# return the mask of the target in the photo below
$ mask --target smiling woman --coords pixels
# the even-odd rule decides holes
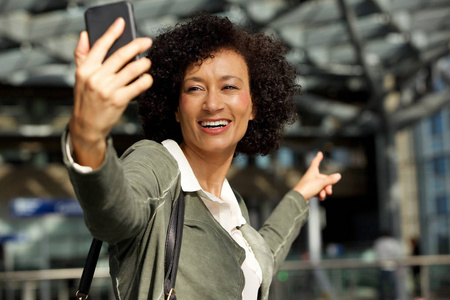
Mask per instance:
[[[64,157],[74,188],[83,210],[86,223],[93,236],[109,244],[110,270],[116,299],[164,299],[165,238],[171,211],[181,192],[185,197],[185,212],[180,258],[175,289],[180,299],[267,299],[271,280],[284,260],[308,215],[307,200],[316,195],[323,199],[332,192],[332,185],[339,181],[340,174],[325,175],[318,172],[322,154],[318,154],[301,180],[285,196],[260,230],[256,231],[249,223],[248,213],[243,199],[228,183],[226,176],[236,151],[250,155],[269,153],[277,148],[285,125],[296,119],[293,96],[299,89],[295,82],[295,72],[282,56],[284,49],[280,43],[264,35],[250,33],[233,24],[226,18],[201,15],[156,37],[147,57],[124,66],[131,58],[150,47],[150,39],[138,39],[123,47],[103,62],[104,57],[114,41],[123,31],[123,20],[119,20],[89,49],[86,33],[82,33],[75,54],[77,64],[74,108],[68,131],[63,136]],[[145,90],[145,96],[138,101],[146,137],[129,148],[120,159],[115,153],[109,133],[129,102]]]

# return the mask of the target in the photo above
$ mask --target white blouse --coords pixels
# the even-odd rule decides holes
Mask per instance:
[[[237,228],[247,223],[243,216],[236,198],[227,180],[224,181],[220,199],[214,195],[203,190],[197,180],[184,154],[178,144],[172,140],[166,140],[161,142],[177,161],[181,172],[181,187],[184,192],[197,192],[200,197],[213,216],[230,235],[245,251],[246,257],[241,267],[245,278],[245,283],[242,295],[242,300],[256,300],[258,295],[258,291],[262,281],[262,272],[259,264],[254,255],[253,251],[242,234]]]

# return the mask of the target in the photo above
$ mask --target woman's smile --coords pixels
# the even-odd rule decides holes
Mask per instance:
[[[220,119],[218,120],[205,120],[198,122],[204,132],[210,134],[218,134],[223,132],[228,128],[232,121],[224,119]]]

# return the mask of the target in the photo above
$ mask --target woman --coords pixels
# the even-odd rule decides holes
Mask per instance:
[[[242,198],[231,189],[225,177],[235,154],[267,154],[277,148],[284,126],[296,118],[292,96],[299,89],[295,83],[295,73],[283,57],[283,45],[261,34],[251,34],[232,24],[228,19],[202,15],[157,37],[147,57],[126,65],[131,58],[148,49],[151,44],[150,38],[140,38],[123,47],[102,63],[108,49],[123,30],[124,22],[120,19],[89,49],[87,35],[83,31],[75,52],[77,67],[74,94],[74,108],[68,131],[63,138],[65,157],[73,185],[84,212],[86,223],[93,236],[109,243],[110,270],[117,299],[163,299],[164,247],[165,235],[173,201],[183,192],[186,204],[183,236],[176,284],[177,298],[182,299],[267,299],[271,279],[286,256],[308,214],[307,200],[316,195],[323,199],[332,192],[332,187],[340,178],[340,174],[322,175],[318,170],[322,155],[318,154],[301,180],[283,199],[258,233],[248,223],[248,214]],[[145,96],[139,100],[139,112],[142,119],[146,138],[130,147],[120,159],[115,154],[109,132],[117,122],[129,102],[145,90]]]

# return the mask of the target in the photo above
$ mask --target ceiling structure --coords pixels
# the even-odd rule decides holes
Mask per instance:
[[[296,99],[301,119],[287,131],[286,138],[292,141],[310,139],[317,143],[336,137],[360,137],[388,127],[395,130],[409,125],[450,103],[449,89],[437,93],[417,91],[417,78],[428,75],[430,67],[437,61],[448,56],[450,52],[450,0],[237,0],[133,0],[133,4],[139,36],[155,36],[159,28],[173,25],[186,19],[193,12],[203,10],[229,17],[232,21],[245,24],[283,40],[289,49],[286,57],[298,70],[298,80],[304,91]],[[0,138],[4,141],[59,136],[71,113],[71,88],[74,83],[74,64],[73,53],[80,31],[84,29],[84,11],[89,7],[115,1],[59,0],[0,0]],[[114,132],[123,136],[139,134],[140,128],[133,103]]]

